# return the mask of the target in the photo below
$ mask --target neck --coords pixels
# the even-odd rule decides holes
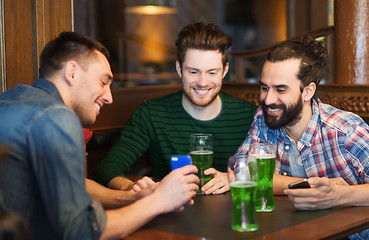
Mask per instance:
[[[310,103],[310,102],[304,106],[302,111],[301,114],[302,117],[298,122],[291,126],[288,126],[284,127],[285,130],[288,135],[297,143],[300,138],[305,130],[312,116],[312,107]]]
[[[207,121],[207,120],[211,120],[218,116],[221,110],[222,106],[222,102],[219,95],[209,104],[205,106],[198,106],[192,103],[185,94],[183,94],[182,99],[182,105],[186,112],[192,117],[198,120]]]

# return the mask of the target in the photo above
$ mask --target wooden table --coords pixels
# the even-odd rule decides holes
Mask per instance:
[[[276,197],[276,210],[270,213],[257,213],[259,224],[259,230],[255,232],[236,232],[231,230],[232,206],[232,202],[230,193],[219,195],[197,195],[194,199],[196,203],[192,206],[186,206],[184,211],[161,215],[157,217],[133,234],[124,239],[130,240],[149,239],[153,240],[160,239],[190,240],[211,239],[301,239],[340,239],[357,232],[369,228],[369,207],[343,207],[326,210],[314,211],[299,211],[294,208],[287,197]]]

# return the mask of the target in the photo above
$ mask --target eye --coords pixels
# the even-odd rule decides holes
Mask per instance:
[[[270,89],[266,86],[261,85],[263,86],[261,86],[261,91],[265,92],[269,90]]]
[[[278,88],[277,91],[279,93],[285,93],[286,91],[286,89],[282,88]]]
[[[195,70],[190,70],[189,73],[192,74],[197,74],[199,72]]]

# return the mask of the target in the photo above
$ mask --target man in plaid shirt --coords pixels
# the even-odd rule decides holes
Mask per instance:
[[[277,160],[273,186],[275,194],[286,194],[297,209],[307,210],[324,209],[339,205],[369,206],[369,126],[358,116],[353,113],[340,110],[321,102],[315,95],[317,86],[324,75],[325,61],[327,52],[323,45],[310,37],[304,37],[299,40],[285,41],[272,48],[268,55],[262,71],[260,96],[261,106],[257,111],[248,137],[238,151],[240,153],[248,151],[248,145],[254,142],[268,142],[277,145]],[[288,184],[301,180],[307,177],[312,189],[288,189]]]

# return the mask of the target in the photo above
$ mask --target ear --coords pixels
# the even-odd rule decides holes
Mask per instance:
[[[68,61],[65,65],[64,74],[64,78],[66,82],[69,86],[71,86],[75,84],[75,80],[78,74],[78,63],[74,61]]]
[[[316,91],[316,84],[312,82],[308,86],[304,87],[303,92],[303,100],[306,101],[310,101],[314,95]]]
[[[176,68],[177,74],[178,74],[181,79],[182,77],[181,67],[180,64],[178,60],[176,60]]]
[[[227,61],[225,68],[224,66],[223,77],[223,79],[228,72],[229,68],[229,64]]]

